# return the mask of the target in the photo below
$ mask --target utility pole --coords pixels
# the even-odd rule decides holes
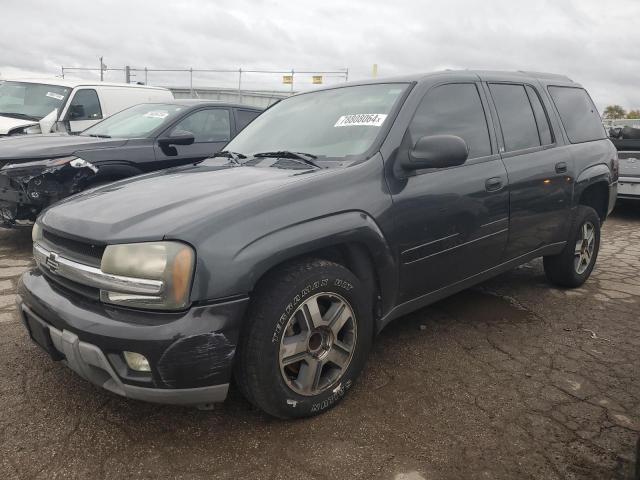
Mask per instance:
[[[103,82],[104,80],[104,72],[106,69],[107,68],[105,64],[104,66],[103,60],[103,56],[99,57],[100,63],[100,81]]]

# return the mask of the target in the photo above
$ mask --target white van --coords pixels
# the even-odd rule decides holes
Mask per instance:
[[[133,84],[124,84],[100,82],[94,83],[79,80],[43,79],[32,80],[21,79],[19,80],[6,80],[0,84],[0,136],[8,135],[59,132],[77,133],[105,118],[126,108],[137,104],[169,101],[174,99],[172,92],[164,88]]]

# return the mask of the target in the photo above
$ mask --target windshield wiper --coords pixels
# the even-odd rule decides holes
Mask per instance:
[[[109,135],[103,134],[89,134],[87,135],[91,137],[102,138],[113,138]]]
[[[25,119],[34,121],[38,121],[41,119],[39,118],[34,116],[21,113],[13,112],[0,112],[0,115],[2,115],[15,118]]]
[[[295,152],[283,150],[284,151],[264,152],[254,154],[254,158],[284,158],[301,161],[301,162],[319,169],[324,168],[313,161],[318,157],[312,154],[300,152]]]
[[[229,158],[232,163],[236,165],[242,165],[241,159],[245,159],[247,158],[244,154],[225,150],[216,153],[216,154],[209,158],[224,157]]]

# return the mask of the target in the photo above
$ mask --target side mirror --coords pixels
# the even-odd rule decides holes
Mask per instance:
[[[424,136],[420,138],[409,152],[408,159],[403,161],[402,167],[408,170],[415,170],[431,168],[443,168],[457,166],[464,164],[468,157],[469,150],[467,144],[462,138],[452,135],[435,135],[431,136]]]
[[[75,120],[80,119],[85,117],[85,110],[83,105],[75,104],[77,105],[70,105],[68,112],[68,116],[69,120]]]
[[[172,135],[168,137],[161,138],[158,140],[159,146],[166,147],[174,145],[190,145],[195,142],[195,138],[192,132],[185,131],[177,131],[172,133]]]

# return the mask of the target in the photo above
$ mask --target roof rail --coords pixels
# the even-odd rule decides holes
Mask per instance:
[[[574,83],[572,79],[565,75],[551,73],[527,71],[519,70],[518,72],[537,78],[551,79],[555,79],[568,81]]]

